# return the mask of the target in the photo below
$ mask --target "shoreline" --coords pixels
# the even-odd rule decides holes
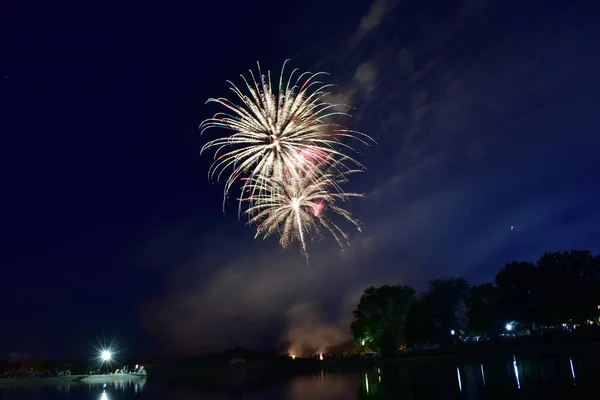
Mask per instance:
[[[519,346],[503,348],[473,349],[458,349],[427,353],[428,352],[421,352],[410,354],[401,354],[394,357],[389,357],[385,358],[381,357],[349,358],[335,358],[325,359],[322,363],[323,367],[368,365],[373,364],[395,364],[446,361],[474,362],[472,361],[488,360],[496,358],[505,358],[506,356],[515,355],[518,357],[561,355],[569,355],[581,353],[600,353],[600,342],[581,342],[577,343],[544,344],[529,346]]]
[[[0,388],[8,387],[25,386],[53,385],[62,384],[70,384],[78,381],[86,377],[88,375],[67,375],[69,376],[51,377],[34,377],[12,378],[0,378]]]

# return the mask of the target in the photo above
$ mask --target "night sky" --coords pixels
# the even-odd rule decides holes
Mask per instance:
[[[8,8],[0,14],[0,63],[2,192],[0,262],[0,359],[20,354],[53,357],[83,354],[103,338],[114,339],[131,352],[202,351],[236,345],[266,347],[281,339],[345,337],[351,312],[365,286],[377,284],[409,284],[422,291],[430,278],[447,275],[466,276],[472,284],[490,280],[507,261],[535,259],[544,252],[577,248],[600,252],[599,128],[598,113],[600,88],[597,15],[594,6],[576,2],[489,0],[399,0],[259,2],[204,2],[187,9],[100,7]],[[230,95],[226,82],[257,66],[278,72],[287,57],[294,68],[329,71],[341,98],[355,107],[347,126],[369,134],[379,143],[371,147],[356,145],[368,173],[352,177],[347,189],[368,194],[348,206],[364,224],[363,233],[353,232],[352,247],[342,253],[332,238],[310,245],[311,265],[308,270],[297,246],[283,252],[276,239],[254,240],[254,229],[237,220],[235,201],[227,202],[227,214],[221,213],[222,185],[206,179],[212,155],[198,155],[203,142],[224,132],[210,131],[200,138],[198,124],[218,110],[205,99]]]

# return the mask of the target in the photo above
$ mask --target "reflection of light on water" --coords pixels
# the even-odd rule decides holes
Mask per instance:
[[[483,365],[484,364],[480,364],[481,371],[482,377],[483,382],[484,386],[486,385],[485,376]]]
[[[519,374],[516,359],[516,358],[513,354],[513,367],[517,383],[518,389],[520,389],[521,388]]]
[[[146,377],[138,378],[140,377],[128,380],[111,382],[101,383],[87,383],[88,392],[94,392],[98,393],[100,388],[103,392],[107,393],[111,391],[115,392],[119,391],[124,393],[128,391],[132,391],[136,393],[142,393],[146,382]],[[105,397],[101,398],[105,400]]]
[[[366,373],[365,374],[365,385],[366,393],[369,394],[369,386],[368,377]]]
[[[462,385],[460,372],[459,367],[456,368],[457,372],[458,382],[460,392],[462,392]]]
[[[70,383],[66,383],[68,384],[58,385],[56,388],[57,391],[67,394],[69,394],[71,386]]]
[[[575,374],[573,362],[571,356],[569,359],[572,376],[572,378],[575,382],[576,378],[576,374]]]
[[[100,397],[100,400],[107,400],[109,399],[107,393],[105,392],[103,392]]]
[[[323,380],[319,379],[318,375],[312,376],[298,376],[294,378],[287,384],[289,391],[289,396],[281,396],[281,398],[296,399],[322,400],[329,399],[350,399],[355,398],[357,394],[356,390],[359,389],[364,394],[364,386],[362,373],[353,376],[355,385],[349,384],[348,376],[341,374],[329,374],[325,371]],[[195,400],[199,397],[191,396],[189,400]],[[257,396],[261,399],[271,397],[263,396]]]

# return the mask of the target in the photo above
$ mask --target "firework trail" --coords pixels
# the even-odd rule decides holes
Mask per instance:
[[[361,193],[347,193],[341,190],[340,185],[348,180],[342,175],[336,175],[324,172],[315,177],[305,173],[296,175],[282,182],[260,180],[250,183],[254,185],[267,185],[258,187],[259,193],[252,201],[246,212],[249,216],[249,223],[258,225],[256,236],[261,235],[265,238],[273,234],[278,234],[280,238],[280,244],[285,248],[295,241],[299,241],[303,255],[308,261],[308,253],[306,243],[306,236],[313,238],[323,237],[326,232],[330,233],[341,246],[347,245],[348,234],[329,218],[328,214],[336,214],[357,227],[361,226],[359,221],[354,218],[350,212],[340,207],[337,203],[341,201],[346,201],[353,197],[362,197]],[[349,172],[359,172],[355,170]]]
[[[238,214],[241,215],[241,206],[245,199],[264,196],[259,192],[268,186],[270,180],[280,182],[302,176],[318,181],[320,175],[326,175],[330,165],[336,165],[340,174],[363,166],[347,153],[353,153],[354,149],[341,141],[345,138],[355,139],[365,144],[373,140],[369,136],[345,128],[331,121],[338,115],[349,115],[338,110],[349,107],[330,103],[326,99],[332,86],[318,80],[327,73],[299,73],[295,68],[286,79],[284,75],[286,61],[283,65],[275,92],[271,80],[271,72],[264,76],[258,64],[258,79],[250,69],[250,81],[241,74],[244,84],[241,88],[228,81],[240,104],[235,103],[225,98],[210,98],[206,103],[218,103],[228,111],[218,113],[200,125],[201,133],[210,128],[223,128],[233,132],[229,135],[209,141],[201,148],[201,153],[215,148],[214,162],[209,170],[209,178],[218,180],[229,171],[224,188],[223,207],[233,185],[238,180],[243,181],[238,206]],[[271,193],[276,188],[270,187]]]

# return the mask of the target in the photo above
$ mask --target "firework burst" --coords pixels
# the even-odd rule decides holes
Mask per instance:
[[[258,79],[250,69],[250,80],[241,75],[244,85],[240,88],[229,80],[230,88],[241,103],[237,104],[225,98],[210,98],[207,103],[218,103],[228,111],[216,114],[202,123],[200,127],[202,133],[209,128],[223,128],[233,132],[229,135],[209,141],[201,148],[201,153],[210,149],[215,149],[214,161],[209,170],[209,177],[218,181],[223,175],[227,176],[224,189],[223,207],[233,185],[239,179],[243,179],[238,211],[241,215],[241,205],[245,198],[263,198],[263,194],[256,192],[268,187],[271,191],[278,188],[269,187],[269,181],[281,182],[288,179],[304,181],[306,177],[318,182],[334,163],[340,174],[363,166],[347,153],[354,152],[353,148],[341,141],[345,138],[352,138],[366,144],[373,139],[361,133],[347,129],[333,122],[336,116],[349,114],[337,110],[348,108],[339,104],[332,104],[326,100],[332,85],[326,84],[319,79],[327,73],[298,73],[298,69],[294,69],[286,80],[284,72],[287,61],[283,65],[276,90],[271,83],[271,72],[264,76],[258,65]]]
[[[350,212],[340,207],[337,203],[349,200],[352,197],[362,197],[361,193],[347,193],[341,190],[340,184],[347,182],[343,175],[336,176],[331,173],[323,172],[316,177],[306,174],[298,174],[282,182],[273,180],[269,181],[260,180],[250,183],[254,185],[267,185],[258,187],[258,195],[251,199],[251,203],[246,212],[249,216],[249,223],[258,225],[256,236],[261,236],[265,238],[274,234],[278,234],[280,238],[280,244],[285,248],[295,241],[299,242],[304,256],[308,259],[306,237],[315,238],[322,237],[327,232],[333,236],[340,246],[348,245],[348,234],[328,216],[334,214],[359,228],[360,222],[354,218]]]

